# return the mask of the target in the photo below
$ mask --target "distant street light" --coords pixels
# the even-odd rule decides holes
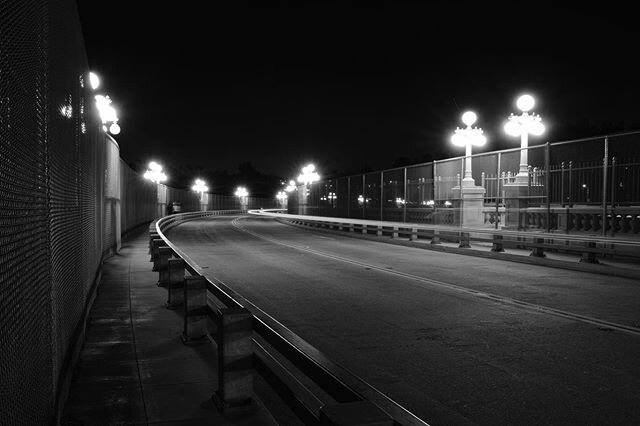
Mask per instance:
[[[196,192],[200,193],[200,200],[202,203],[204,196],[204,194],[209,191],[209,189],[205,182],[201,179],[196,179],[194,185],[192,186],[192,190]]]
[[[315,170],[315,167],[312,163],[302,168],[302,173],[297,177],[298,182],[302,184],[307,185],[311,184],[319,180],[320,178],[318,174]]]
[[[282,208],[285,208],[287,203],[288,197],[288,195],[283,191],[279,191],[276,195],[276,197],[279,201],[281,205]]]
[[[159,164],[152,160],[149,164],[149,169],[145,173],[143,177],[154,182],[157,184],[161,184],[167,180],[167,176],[162,172],[163,167]]]
[[[235,192],[235,197],[236,195],[239,199],[241,206],[241,210],[245,210],[248,203],[248,196],[249,194],[246,188],[242,186],[239,186]]]
[[[286,191],[288,193],[293,191],[296,189],[296,185],[294,180],[290,180],[288,184],[285,189],[285,193]]]
[[[462,116],[462,121],[467,127],[463,129],[457,127],[451,139],[452,143],[457,146],[461,146],[466,148],[465,155],[465,169],[463,183],[462,181],[463,186],[475,186],[475,182],[472,176],[472,160],[471,156],[472,152],[472,146],[482,146],[486,143],[486,139],[481,128],[471,126],[476,122],[477,118],[475,113],[471,111],[467,111]]]
[[[516,183],[528,183],[528,134],[538,136],[544,133],[545,128],[541,121],[541,117],[537,114],[529,112],[535,104],[535,99],[530,95],[526,94],[521,96],[517,99],[517,107],[523,112],[517,116],[512,113],[509,117],[504,129],[507,134],[521,138],[521,146],[519,171],[516,177]]]

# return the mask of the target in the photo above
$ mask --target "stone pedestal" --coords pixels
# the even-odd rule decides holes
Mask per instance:
[[[521,230],[526,228],[526,210],[528,206],[529,187],[527,183],[515,181],[517,182],[504,184],[505,208],[504,224],[503,229],[514,230]]]
[[[485,188],[480,186],[475,186],[473,179],[469,182],[463,179],[462,186],[457,186],[452,188],[453,194],[459,201],[459,210],[460,226],[480,226],[484,225],[484,216],[483,212],[484,202]]]

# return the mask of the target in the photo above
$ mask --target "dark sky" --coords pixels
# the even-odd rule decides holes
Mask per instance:
[[[249,161],[260,171],[285,177],[295,177],[306,162],[315,161],[322,175],[356,173],[366,167],[376,170],[404,162],[419,162],[464,154],[448,140],[465,110],[474,109],[488,138],[487,151],[518,146],[518,142],[504,135],[502,128],[518,94],[529,91],[538,100],[535,111],[541,114],[549,131],[531,144],[599,135],[609,132],[640,129],[640,119],[634,101],[639,98],[638,29],[630,10],[597,8],[546,7],[533,2],[518,2],[519,8],[461,5],[454,2],[276,2],[260,7],[241,2],[151,2],[77,0],[91,69],[102,77],[104,91],[110,95],[119,113],[122,132],[117,138],[125,161],[143,167],[151,158],[180,167],[235,171],[239,163]]]

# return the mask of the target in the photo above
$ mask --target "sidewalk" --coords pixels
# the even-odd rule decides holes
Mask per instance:
[[[257,398],[251,406],[244,408],[234,408],[233,412],[223,414],[217,410],[211,399],[217,387],[217,357],[214,343],[195,346],[185,346],[180,339],[183,324],[181,312],[166,309],[167,290],[157,286],[158,272],[153,272],[148,252],[148,236],[144,232],[123,243],[122,251],[105,262],[97,296],[87,322],[86,339],[74,371],[71,386],[60,424],[65,426],[88,425],[271,425],[278,424]]]

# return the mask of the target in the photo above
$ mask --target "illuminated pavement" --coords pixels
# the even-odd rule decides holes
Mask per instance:
[[[636,280],[412,248],[300,229],[271,219],[218,217],[185,223],[171,230],[168,236],[211,276],[219,279],[270,314],[334,360],[367,381],[431,424],[640,424],[640,289]]]

